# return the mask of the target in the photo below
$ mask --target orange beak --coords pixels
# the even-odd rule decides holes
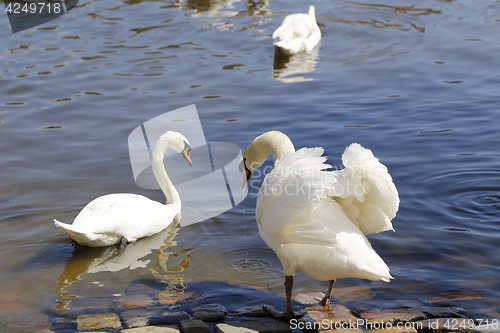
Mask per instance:
[[[191,166],[193,165],[190,155],[191,148],[189,148],[191,147],[187,148],[182,151],[182,155],[186,160],[189,164]]]
[[[242,191],[244,191],[248,182],[251,177],[251,175],[249,171],[245,169],[243,175],[243,181],[241,187]]]

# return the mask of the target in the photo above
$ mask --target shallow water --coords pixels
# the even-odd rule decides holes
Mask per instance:
[[[452,1],[386,2],[314,1],[323,41],[316,53],[285,60],[274,58],[270,35],[288,12],[305,12],[309,3],[272,1],[107,1],[82,1],[71,12],[39,27],[12,35],[5,13],[0,20],[0,136],[0,178],[0,316],[31,314],[33,318],[98,293],[101,287],[122,292],[139,282],[170,292],[191,290],[234,311],[265,302],[281,305],[282,300],[240,285],[251,285],[277,292],[283,288],[282,268],[276,256],[260,239],[254,217],[256,190],[262,177],[252,180],[249,196],[235,208],[205,222],[179,228],[172,238],[148,240],[131,258],[102,269],[98,263],[113,257],[113,249],[96,251],[75,249],[66,235],[52,224],[53,217],[69,223],[91,199],[106,193],[137,192],[159,201],[164,200],[162,192],[142,189],[134,183],[126,140],[133,129],[160,114],[195,103],[197,107],[207,142],[234,142],[244,150],[254,137],[273,128],[288,133],[296,147],[323,146],[331,164],[341,166],[340,155],[348,144],[356,141],[369,148],[389,169],[402,199],[399,213],[393,222],[396,231],[369,236],[372,246],[387,262],[395,279],[390,284],[353,279],[340,280],[338,286],[368,285],[376,294],[372,305],[358,304],[357,309],[416,301],[427,307],[430,296],[466,291],[483,297],[479,300],[438,304],[460,306],[470,318],[500,317],[500,261],[499,232],[500,162],[498,129],[500,97],[500,47],[498,1]],[[327,283],[314,281],[298,273],[294,287],[326,289]],[[71,327],[64,322],[53,327],[62,332]],[[200,208],[211,201],[209,196],[200,198]]]

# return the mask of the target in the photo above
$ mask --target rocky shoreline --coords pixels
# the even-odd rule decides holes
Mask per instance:
[[[28,332],[45,333],[68,332],[181,333],[256,333],[306,332],[355,333],[423,333],[472,332],[476,322],[464,316],[464,310],[458,307],[465,302],[482,300],[480,296],[464,292],[430,297],[421,303],[414,300],[403,301],[394,301],[394,308],[387,308],[387,300],[382,307],[379,300],[371,300],[376,295],[370,288],[362,286],[335,289],[331,304],[326,307],[317,306],[317,301],[325,295],[320,290],[299,290],[294,293],[294,307],[305,309],[306,313],[302,318],[288,322],[280,321],[267,317],[267,312],[260,307],[250,308],[240,312],[229,311],[221,304],[217,302],[218,297],[206,297],[191,291],[176,293],[165,293],[144,284],[136,284],[121,293],[112,289],[113,297],[101,297],[109,294],[93,294],[91,298],[83,298],[74,297],[50,310],[50,320],[38,330],[29,329],[23,330],[0,327],[0,332]],[[255,292],[263,292],[262,287],[256,286]]]

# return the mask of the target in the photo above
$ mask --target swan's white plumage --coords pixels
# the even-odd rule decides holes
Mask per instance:
[[[365,235],[392,229],[390,220],[394,217],[399,205],[398,193],[386,168],[370,151],[357,144],[353,144],[347,147],[342,157],[345,169],[338,171],[324,171],[330,167],[326,162],[322,148],[304,148],[295,152],[290,141],[292,150],[276,159],[274,168],[264,179],[257,201],[256,218],[262,239],[276,252],[282,263],[286,276],[293,276],[296,270],[300,270],[310,277],[319,280],[334,280],[338,278],[355,277],[388,282],[392,277],[386,264],[373,249]],[[275,146],[284,138],[274,132],[268,132],[254,141],[265,151],[272,151],[266,145]],[[259,149],[252,144],[243,155],[251,164]]]
[[[189,144],[186,138],[180,133],[169,131],[160,137],[153,153],[152,165],[155,176],[167,199],[167,205],[154,201],[142,195],[123,193],[104,195],[93,200],[82,209],[71,225],[54,220],[56,226],[60,227],[74,240],[80,244],[93,247],[107,246],[119,243],[124,236],[130,242],[159,233],[170,225],[176,215],[180,213],[181,204],[179,195],[167,175],[163,163],[163,157],[166,150],[170,147],[180,152]]]
[[[316,22],[314,6],[310,5],[308,14],[301,13],[288,15],[284,20],[280,27],[275,30],[272,36],[274,38],[279,38],[279,41],[274,43],[276,53],[290,55],[305,51],[310,51],[318,45],[321,39],[321,32]]]
[[[366,235],[388,230],[394,230],[391,221],[395,216],[399,206],[399,198],[397,190],[387,169],[373,154],[369,149],[363,148],[360,144],[355,143],[346,148],[342,156],[342,159],[345,169],[332,174],[338,182],[329,193],[332,196],[342,205],[345,212],[349,219]]]
[[[69,234],[71,238],[80,244],[93,247],[106,246],[119,243],[124,236],[128,241],[132,242],[141,238],[150,236],[161,231],[170,225],[177,212],[169,206],[140,195],[124,193],[112,194],[99,197],[87,204],[84,209],[80,212],[71,225],[60,222],[55,219],[55,224]]]

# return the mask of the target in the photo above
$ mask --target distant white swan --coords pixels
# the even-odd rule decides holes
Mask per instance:
[[[335,279],[353,277],[389,282],[392,277],[386,264],[374,250],[365,235],[393,229],[391,221],[395,216],[399,206],[399,198],[397,190],[385,166],[367,149],[356,143],[349,145],[341,156],[345,169],[338,171],[323,171],[331,166],[326,164],[322,148],[303,148],[297,151],[289,138],[283,133],[276,131],[270,131],[256,138],[242,155],[241,169],[244,173],[243,188],[255,170],[260,167],[269,155],[273,156],[274,168],[264,179],[257,200],[256,217],[261,237],[271,249],[275,251],[282,263],[285,275],[286,308],[284,313],[279,313],[270,307],[264,306],[273,316],[290,318],[297,317],[292,308],[291,296],[295,271],[300,270],[311,278],[330,282],[328,290],[320,304],[325,305],[329,303]]]
[[[301,13],[288,15],[284,20],[280,27],[275,30],[272,36],[274,38],[279,38],[279,41],[274,43],[275,51],[276,54],[292,55],[304,51],[308,52],[315,48],[320,43],[321,37],[321,32],[316,22],[314,6],[310,5],[308,14]]]
[[[54,220],[56,226],[60,227],[74,240],[80,244],[93,247],[107,246],[119,243],[123,246],[128,242],[133,242],[138,239],[150,236],[163,230],[171,224],[174,218],[181,211],[181,201],[178,193],[167,175],[163,161],[165,152],[169,147],[181,153],[191,166],[190,149],[188,139],[180,133],[172,131],[167,131],[158,140],[152,155],[152,168],[156,179],[166,197],[166,204],[154,201],[142,195],[124,193],[104,195],[95,199],[85,206],[71,225]]]

